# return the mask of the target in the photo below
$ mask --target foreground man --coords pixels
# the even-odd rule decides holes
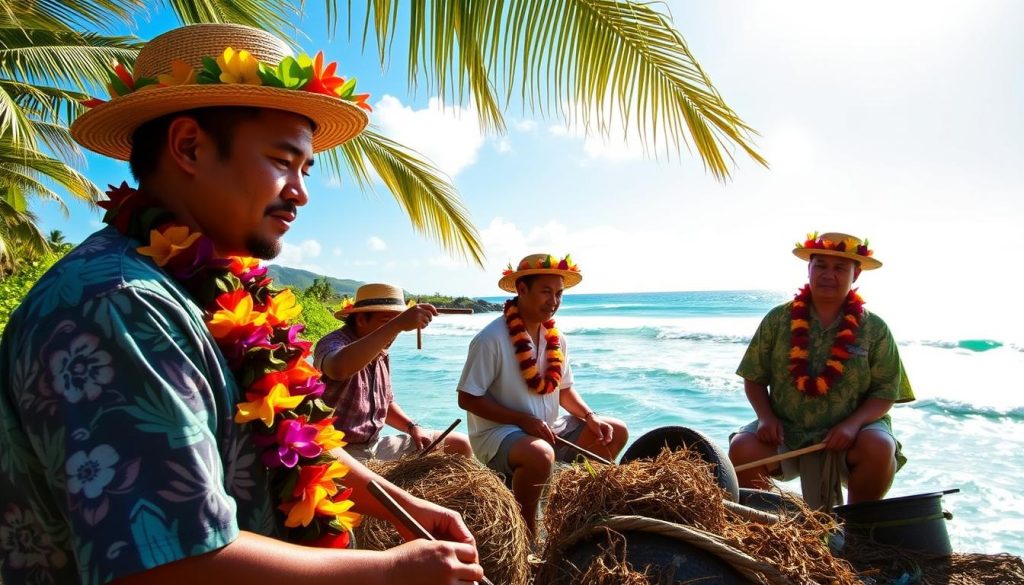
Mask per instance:
[[[882,499],[887,492],[897,471],[906,461],[892,431],[889,411],[894,403],[915,400],[898,353],[897,345],[883,319],[863,308],[863,301],[852,286],[863,271],[881,267],[866,242],[843,233],[812,234],[792,252],[808,263],[808,282],[794,300],[772,309],[760,324],[736,373],[744,378],[746,394],[758,418],[738,431],[730,442],[730,459],[736,466],[824,441],[826,451],[751,469],[738,474],[741,487],[769,487],[771,477],[788,480],[801,475],[804,498],[813,506],[826,508],[841,502],[840,482],[848,486],[848,503]]]
[[[73,124],[72,135],[84,147],[129,163],[140,187],[111,190],[105,229],[93,234],[46,273],[11,319],[0,346],[0,487],[5,500],[0,525],[3,583],[224,583],[228,582],[377,583],[445,583],[482,577],[473,540],[457,514],[411,496],[376,476],[346,454],[336,461],[326,454],[343,443],[319,397],[324,389],[318,373],[306,363],[310,345],[295,338],[302,328],[289,323],[300,313],[291,293],[273,290],[254,257],[272,258],[308,195],[304,182],[316,151],[334,147],[360,133],[368,121],[359,97],[318,57],[292,60],[284,43],[263,31],[232,25],[200,25],[173,30],[149,42],[139,55],[133,75],[119,66],[111,82],[112,100],[97,102]],[[345,550],[349,528],[359,520],[349,507],[399,523],[366,492],[368,481],[376,480],[443,542],[414,541],[385,552]]]
[[[562,445],[556,445],[556,435],[604,457],[614,459],[626,443],[628,436],[625,424],[614,418],[599,416],[588,406],[574,387],[572,370],[569,364],[565,336],[555,329],[554,316],[560,305],[564,289],[573,287],[583,279],[568,255],[560,260],[546,254],[534,254],[523,259],[516,270],[508,269],[498,283],[500,288],[518,295],[506,302],[504,314],[486,327],[472,340],[458,388],[459,406],[467,410],[471,444],[479,459],[511,480],[512,489],[530,532],[534,533],[539,499],[544,485],[548,481],[555,460],[571,461],[578,453]],[[568,416],[559,416],[559,406],[567,410]]]
[[[314,351],[314,365],[323,372],[327,388],[323,399],[339,413],[334,426],[344,432],[347,444],[344,450],[359,460],[371,459],[394,460],[426,448],[441,432],[424,429],[404,412],[394,398],[388,349],[400,332],[426,328],[438,312],[431,304],[417,304],[407,307],[402,289],[388,284],[372,283],[359,287],[353,300],[334,314],[345,322],[341,328],[321,338]],[[444,451],[470,456],[472,452],[467,436],[452,432],[444,440]],[[385,423],[407,434],[381,437],[380,433]]]

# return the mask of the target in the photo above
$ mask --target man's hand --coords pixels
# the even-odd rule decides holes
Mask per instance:
[[[437,310],[432,304],[423,303],[412,306],[393,319],[390,323],[400,331],[412,331],[418,329],[423,329],[429,325],[433,317],[438,314]]]
[[[472,544],[441,541],[430,541],[421,539],[406,543],[388,551],[392,558],[387,582],[406,584],[452,584],[479,581],[483,576],[483,569],[477,562],[477,551]]]
[[[772,446],[779,446],[784,440],[782,424],[774,414],[769,415],[758,419],[757,437],[762,442]]]
[[[456,512],[420,498],[410,496],[403,506],[431,535],[440,540],[467,545],[472,549],[472,557],[469,562],[476,562],[477,558],[474,537],[464,523],[460,514]],[[397,529],[405,540],[411,541],[418,537],[409,531],[402,525],[396,525]]]
[[[554,446],[555,443],[555,436],[553,432],[543,420],[528,416],[524,416],[522,420],[516,424],[525,432],[530,435],[543,439]]]
[[[430,434],[424,432],[420,426],[416,425],[410,428],[408,433],[414,445],[416,445],[418,449],[424,449],[431,443],[433,439]]]
[[[597,437],[600,444],[606,446],[612,442],[614,433],[614,428],[602,418],[594,414],[590,414],[585,420],[587,426],[593,434]]]
[[[847,419],[831,428],[824,439],[827,450],[836,451],[844,451],[849,449],[853,446],[861,427],[859,421]]]

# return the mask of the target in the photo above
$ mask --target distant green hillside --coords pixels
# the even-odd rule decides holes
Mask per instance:
[[[287,287],[297,291],[305,289],[312,285],[315,279],[323,277],[321,275],[305,270],[281,266],[274,264],[268,264],[268,274],[278,286]],[[366,283],[357,280],[328,277],[326,278],[338,297],[349,296],[354,296],[356,289]]]

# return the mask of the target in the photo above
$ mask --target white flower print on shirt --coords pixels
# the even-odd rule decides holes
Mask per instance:
[[[52,376],[54,389],[70,403],[77,403],[84,397],[91,401],[99,396],[104,386],[113,380],[114,370],[110,367],[111,357],[107,351],[98,350],[99,340],[95,335],[83,333],[76,336],[71,342],[67,350],[62,349],[55,352],[50,358],[49,363]]]
[[[68,476],[67,489],[72,495],[82,492],[87,499],[94,499],[101,495],[104,489],[113,479],[115,475],[114,465],[119,461],[120,457],[110,445],[103,444],[96,447],[88,454],[84,451],[77,451],[69,457],[65,465],[65,469]]]

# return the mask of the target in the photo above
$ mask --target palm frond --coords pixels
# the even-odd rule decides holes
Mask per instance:
[[[268,1],[264,0],[164,0],[183,24],[210,23],[236,23],[263,29],[273,33],[291,43],[296,27],[292,24],[302,14],[300,8],[291,0]]]
[[[30,212],[16,209],[8,203],[0,189],[0,274],[10,271],[17,266],[20,260],[32,259],[46,253],[50,248],[46,238],[38,226],[38,218]]]
[[[119,61],[130,67],[143,43],[133,36],[105,36],[96,34],[61,31],[0,29],[0,75],[9,79],[36,84],[44,83],[54,86],[70,85],[85,93],[105,86],[112,61]]]
[[[59,25],[73,29],[97,27],[104,30],[111,30],[119,24],[133,25],[137,13],[145,10],[146,4],[143,0],[36,0],[29,2],[22,0],[0,0],[0,25],[10,24],[25,28],[55,28]]]
[[[66,214],[67,208],[61,195],[52,189],[50,185],[58,185],[68,194],[80,200],[90,203],[95,203],[101,195],[99,189],[83,175],[63,162],[9,140],[0,140],[0,188],[14,189],[10,193],[21,192],[28,196],[51,200],[57,202]]]
[[[367,129],[362,134],[341,146],[326,153],[329,167],[337,174],[344,165],[363,191],[371,187],[373,179],[370,169],[383,181],[407,216],[415,230],[440,243],[446,252],[471,260],[482,267],[484,256],[478,233],[460,200],[454,187],[441,172],[413,151],[383,136],[372,129]]]

